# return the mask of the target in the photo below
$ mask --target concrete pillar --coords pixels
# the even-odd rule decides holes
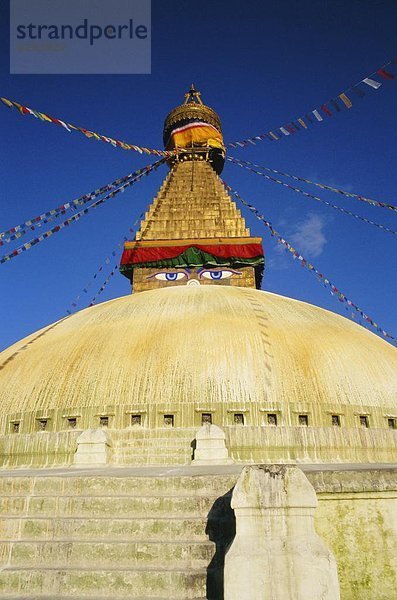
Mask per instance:
[[[317,503],[315,491],[302,471],[294,466],[284,465],[253,465],[244,467],[233,492],[231,505],[235,512],[236,522],[236,536],[226,554],[224,580],[225,600],[340,600],[340,592],[335,558],[314,530],[314,514]]]
[[[205,423],[196,433],[196,446],[192,463],[198,465],[223,464],[229,464],[235,462],[229,458],[225,442],[225,434],[221,428],[213,424]]]
[[[106,431],[102,429],[90,429],[82,432],[80,436],[77,439],[77,450],[74,456],[74,465],[79,466],[84,466],[88,465],[93,466],[102,466],[108,464],[109,460],[109,452],[111,444],[109,437]]]

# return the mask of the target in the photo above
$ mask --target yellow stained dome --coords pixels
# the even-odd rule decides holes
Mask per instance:
[[[123,297],[79,312],[33,334],[0,354],[0,403],[3,415],[57,409],[66,414],[79,414],[86,407],[144,406],[150,412],[152,406],[162,406],[177,413],[180,426],[193,427],[194,411],[213,406],[224,425],[228,410],[245,411],[247,422],[260,425],[261,412],[278,408],[285,424],[294,424],[294,413],[300,410],[310,414],[311,425],[324,425],[331,413],[341,414],[353,427],[355,416],[366,406],[365,414],[374,411],[375,426],[382,427],[391,410],[397,411],[397,351],[386,342],[349,320],[309,304],[265,292],[243,288],[216,286],[184,287],[160,289]]]

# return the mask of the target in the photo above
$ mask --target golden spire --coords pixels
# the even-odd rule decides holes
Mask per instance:
[[[167,150],[177,151],[177,159],[194,160],[202,158],[209,162],[217,173],[221,172],[224,166],[225,152],[220,118],[214,110],[203,103],[200,93],[193,84],[185,95],[184,103],[173,109],[167,116],[164,123],[163,136],[164,145]]]
[[[195,103],[203,105],[203,103],[201,99],[201,93],[195,89],[195,87],[193,83],[192,83],[190,88],[188,92],[185,95],[185,100],[184,104],[193,103]]]
[[[240,211],[231,199],[219,178],[209,164],[204,161],[177,162],[165,180],[141,224],[140,230],[136,235],[136,240],[161,240],[172,239],[176,240],[193,239],[233,238],[250,237],[250,232]]]
[[[143,220],[134,240],[125,244],[120,270],[131,282],[135,292],[174,285],[229,285],[255,288],[260,286],[264,262],[263,251],[260,238],[252,238],[240,211],[225,189],[218,175],[223,168],[225,152],[219,116],[213,109],[203,104],[200,94],[193,84],[185,95],[184,103],[170,111],[164,123],[164,141],[166,149],[174,151],[173,157],[169,162],[171,169]]]

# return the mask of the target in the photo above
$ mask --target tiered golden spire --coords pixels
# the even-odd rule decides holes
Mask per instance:
[[[163,183],[158,193],[145,216],[139,231],[136,235],[136,240],[161,240],[172,239],[177,240],[192,239],[233,238],[248,237],[250,233],[241,214],[236,205],[230,198],[218,176],[206,161],[192,161],[190,162],[177,162]]]
[[[217,173],[223,168],[224,152],[220,119],[213,109],[204,105],[200,94],[193,85],[185,95],[185,102],[169,113],[165,121],[164,136],[166,148],[175,150],[175,158],[170,162],[171,170],[161,187],[143,221],[134,241],[126,242],[120,269],[132,282],[134,292],[171,285],[210,284],[234,285],[246,287],[259,287],[264,263],[263,252],[260,238],[251,238],[244,219],[225,189]]]

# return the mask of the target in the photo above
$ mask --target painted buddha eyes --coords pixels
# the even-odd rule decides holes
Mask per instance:
[[[197,273],[199,278],[203,278],[213,280],[215,281],[229,278],[235,275],[241,275],[241,272],[231,269],[199,269]],[[189,273],[186,271],[177,271],[173,272],[159,272],[152,275],[147,278],[150,279],[156,278],[155,279],[163,281],[179,281],[183,279],[189,278]]]
[[[215,280],[219,280],[229,278],[234,274],[240,274],[239,272],[232,270],[204,270],[199,273],[199,277],[202,278],[210,279]]]
[[[155,277],[153,278],[164,281],[175,281],[180,280],[187,277],[187,274],[183,272],[164,272],[162,273],[157,273],[149,278]]]

